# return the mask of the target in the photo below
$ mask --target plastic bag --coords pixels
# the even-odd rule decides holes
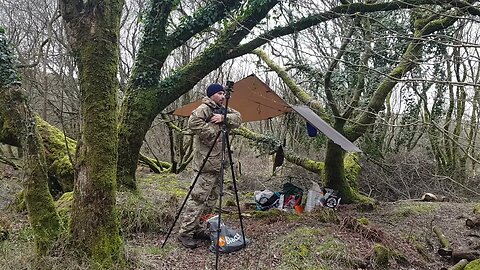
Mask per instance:
[[[243,237],[241,233],[228,227],[222,222],[220,225],[220,235],[218,243],[218,252],[223,253],[228,253],[240,250],[245,246],[249,244],[251,242],[246,237],[244,246],[244,241]],[[211,237],[211,244],[208,249],[212,252],[216,252],[217,235],[218,223],[218,215],[216,215],[207,220],[208,227]]]
[[[329,188],[321,188],[316,182],[312,181],[312,188],[308,191],[306,204],[305,209],[306,212],[311,212],[315,207],[320,206],[329,208],[334,209],[340,204],[341,198],[337,196],[337,191]]]

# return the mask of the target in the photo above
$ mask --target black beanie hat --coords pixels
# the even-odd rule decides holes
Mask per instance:
[[[213,83],[215,84],[210,84],[207,88],[207,96],[210,97],[216,93],[222,91],[224,91],[224,87],[221,85],[217,83]]]

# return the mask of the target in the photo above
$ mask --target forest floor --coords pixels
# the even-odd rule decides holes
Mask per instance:
[[[470,213],[474,206],[468,204],[448,203],[425,203],[403,202],[379,204],[374,211],[362,212],[351,206],[340,206],[336,213],[339,222],[321,222],[322,210],[307,214],[279,213],[252,218],[243,218],[246,236],[252,243],[244,250],[219,256],[219,269],[425,269],[436,269],[449,268],[454,263],[439,256],[436,250],[441,246],[432,231],[432,225],[440,228],[451,242],[453,248],[480,245],[479,231],[475,235],[464,226],[464,214]],[[166,251],[158,250],[158,254],[144,254],[149,259],[142,259],[144,269],[215,269],[216,256],[208,250],[209,243],[195,250],[185,249],[171,236]],[[131,247],[146,249],[159,246],[165,239],[164,235],[141,234],[129,240]],[[382,244],[386,249],[388,262],[374,256],[374,247]],[[351,219],[369,219],[366,230],[352,226]],[[229,226],[238,228],[238,219],[230,216],[226,221]]]
[[[242,219],[246,236],[252,242],[244,249],[228,254],[219,254],[217,269],[333,269],[447,269],[452,266],[453,262],[438,255],[439,241],[432,228],[439,228],[450,242],[452,249],[480,247],[480,231],[468,229],[465,225],[465,219],[473,214],[474,207],[478,207],[479,202],[425,202],[410,200],[391,202],[379,202],[371,208],[354,205],[340,205],[335,211],[319,208],[312,212],[299,214],[277,210],[257,211],[246,206],[253,201],[253,191],[261,187],[274,189],[282,183],[260,182],[243,178],[239,185],[241,203]],[[160,248],[188,189],[191,175],[165,176],[142,173],[139,179],[139,194],[123,191],[118,194],[118,203],[122,220],[122,231],[125,241],[128,269],[215,269],[216,254],[208,250],[209,242],[193,250],[184,248],[176,239],[175,229],[164,248]],[[0,242],[0,269],[32,269],[33,243],[25,213],[14,211],[10,206],[19,187],[14,178],[1,179],[0,194],[0,219],[9,224],[9,238]],[[58,255],[50,258],[49,269],[89,269],[88,264],[72,264],[66,255]],[[222,214],[223,220],[228,226],[240,232],[237,206],[222,207],[229,213]],[[227,182],[225,201],[232,201],[233,195]],[[309,180],[302,181],[297,178],[294,182],[308,190]]]

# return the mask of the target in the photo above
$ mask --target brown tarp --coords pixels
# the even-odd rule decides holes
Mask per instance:
[[[233,84],[233,91],[229,100],[229,106],[235,109],[241,113],[243,122],[266,120],[286,113],[295,111],[316,128],[334,142],[340,146],[346,151],[357,152],[363,152],[340,133],[334,129],[307,106],[291,106],[278,96],[273,90],[253,74]],[[193,110],[197,108],[202,103],[200,99],[174,110],[173,114],[179,116],[189,116]]]
[[[228,106],[240,112],[242,117],[242,121],[246,122],[264,120],[276,117],[285,113],[293,111],[289,105],[284,101],[267,85],[254,75],[251,75],[238,81],[234,84]],[[197,108],[201,103],[201,99],[200,99],[174,110],[173,114],[179,116],[189,116],[193,110]]]

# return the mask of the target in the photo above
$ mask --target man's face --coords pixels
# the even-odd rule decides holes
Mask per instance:
[[[222,106],[224,105],[225,97],[225,93],[224,91],[220,91],[216,93],[210,97],[216,104]]]

